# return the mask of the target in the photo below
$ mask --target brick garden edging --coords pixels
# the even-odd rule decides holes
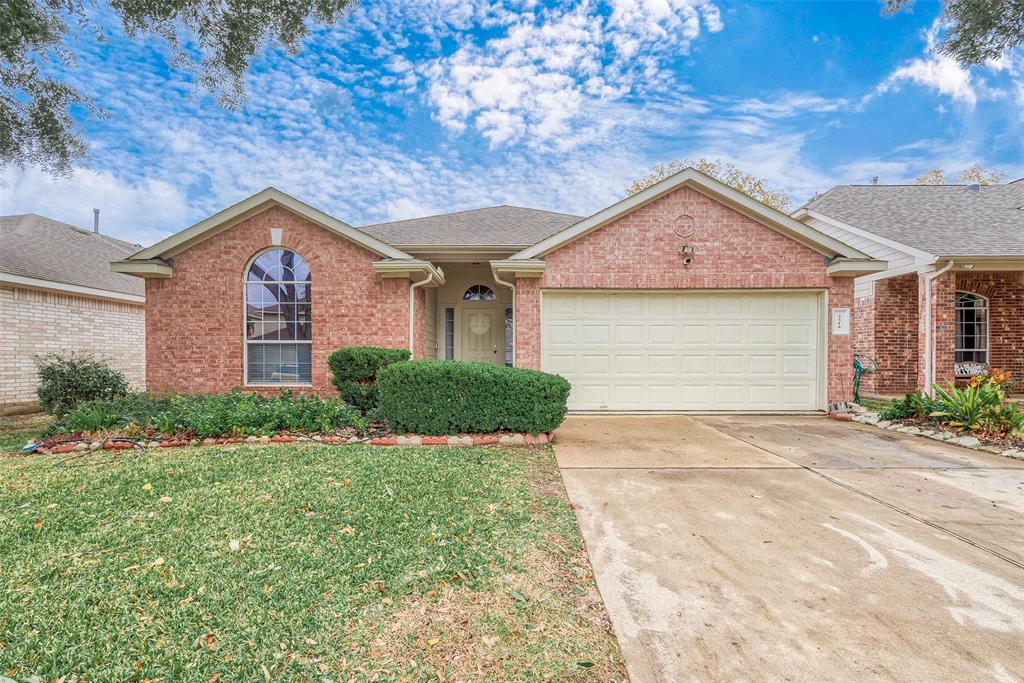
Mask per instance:
[[[530,446],[550,443],[553,439],[550,433],[531,434],[527,433],[505,433],[499,434],[456,435],[450,436],[406,435],[367,438],[355,436],[311,436],[287,435],[214,438],[187,440],[183,439],[156,441],[148,441],[144,439],[119,438],[102,441],[70,440],[49,448],[40,448],[32,452],[42,454],[60,454],[75,451],[101,450],[117,450],[142,448],[206,447],[220,445],[248,443],[252,444],[309,442],[336,445],[403,446],[442,446],[457,447],[480,446]]]
[[[898,422],[882,420],[878,414],[870,411],[866,411],[857,413],[832,413],[832,418],[847,421],[852,421],[890,431],[927,438],[971,449],[1024,460],[1024,450],[1012,448],[1004,448],[992,443],[983,441],[972,435],[960,435],[943,430],[923,428],[911,425],[905,425]]]

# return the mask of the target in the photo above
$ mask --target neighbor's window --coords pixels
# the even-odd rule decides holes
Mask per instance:
[[[451,307],[444,308],[444,360],[454,360],[455,350],[455,309]]]
[[[245,291],[246,383],[252,385],[298,385],[311,383],[311,274],[308,264],[294,252],[284,249],[274,249],[262,253],[253,261],[246,275]]]
[[[463,299],[469,301],[492,301],[496,300],[496,295],[490,288],[484,285],[478,284],[470,286],[464,293]]]
[[[513,336],[514,332],[513,317],[513,307],[505,307],[504,312],[505,350],[505,365],[511,367],[513,364]]]
[[[955,363],[988,363],[988,301],[985,297],[967,292],[956,292],[955,345]]]

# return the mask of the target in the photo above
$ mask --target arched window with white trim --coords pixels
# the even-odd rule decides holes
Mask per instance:
[[[468,301],[495,301],[497,297],[491,288],[482,284],[474,284],[466,289],[463,295],[463,300]]]
[[[989,302],[985,297],[971,292],[959,291],[956,294],[955,339],[955,363],[960,364],[987,364],[989,347]],[[958,372],[958,374],[978,374],[974,372]]]
[[[245,281],[245,384],[250,385],[311,385],[311,348],[312,338],[311,295],[311,273],[308,264],[294,251],[275,247],[256,256],[247,269]]]

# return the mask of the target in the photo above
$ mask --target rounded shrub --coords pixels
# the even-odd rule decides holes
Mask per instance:
[[[357,408],[364,412],[375,409],[378,401],[377,397],[376,376],[379,369],[395,363],[410,359],[410,350],[373,347],[347,347],[336,350],[327,359],[333,375],[333,383],[343,398]]]
[[[377,375],[379,395],[379,414],[394,431],[433,435],[506,431],[537,433],[554,431],[565,419],[570,383],[562,377],[534,370],[468,362],[420,360],[396,363],[381,369]]]
[[[36,394],[44,412],[60,417],[71,411],[84,401],[112,399],[127,395],[130,390],[128,380],[121,371],[111,368],[106,362],[91,355],[67,355],[52,354],[34,357],[39,381]]]

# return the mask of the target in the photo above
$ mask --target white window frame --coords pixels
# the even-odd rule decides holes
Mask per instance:
[[[954,360],[957,367],[968,364],[981,364],[987,367],[989,363],[990,343],[990,302],[988,298],[980,294],[964,290],[957,290],[955,294],[954,337]],[[976,333],[972,336],[976,339],[983,336],[983,346],[968,349],[962,347],[957,341],[966,337],[961,332],[961,327],[963,323],[961,319],[961,311],[971,310],[977,312],[982,311],[984,315],[983,322],[984,334],[980,335]],[[971,307],[961,306],[960,299],[962,295],[967,295],[984,302],[984,307]],[[958,356],[962,353],[970,353],[974,354],[983,353],[984,360],[959,360]],[[970,374],[957,372],[957,376],[970,376]]]
[[[247,284],[283,284],[287,283],[302,284],[308,284],[310,293],[310,309],[312,313],[312,271],[310,267],[310,278],[308,282],[295,280],[281,281],[248,281],[248,274],[254,262],[264,254],[273,251],[288,251],[293,253],[309,266],[309,262],[295,250],[279,245],[275,245],[259,251],[248,261],[242,275],[242,330],[243,352],[243,386],[257,388],[270,388],[309,387],[313,386],[311,366],[310,382],[270,383],[261,382],[253,383],[249,381],[248,351],[250,343],[263,344],[308,344],[310,348],[310,356],[312,360],[312,339],[308,340],[267,340],[255,342],[250,342],[247,335],[247,320],[248,314],[247,303]],[[311,334],[312,338],[312,315],[311,316]]]

